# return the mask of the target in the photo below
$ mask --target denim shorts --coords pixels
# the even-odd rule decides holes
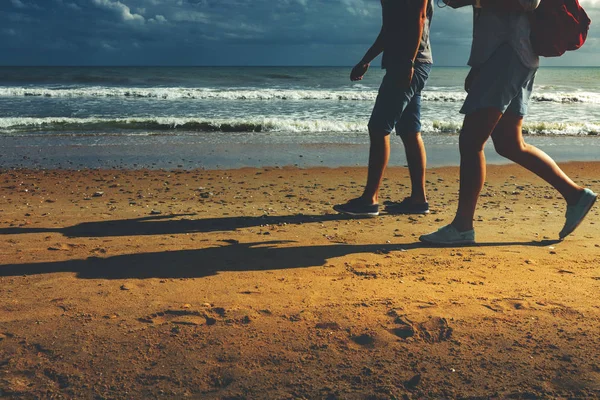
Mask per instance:
[[[537,68],[527,68],[520,60],[517,54],[509,44],[502,44],[478,70],[473,80],[466,99],[460,111],[464,114],[470,114],[480,109],[491,107],[499,109],[504,114],[507,110],[518,116],[525,116],[527,113],[529,100],[531,95]]]
[[[411,134],[417,133],[421,131],[421,123],[420,119],[421,107],[421,92],[425,85],[431,70],[432,64],[426,63],[415,62],[413,78],[408,89],[402,89],[397,86],[398,79],[395,71],[391,70],[387,70],[380,87],[368,126],[371,134],[381,133],[383,135],[388,135],[396,128],[396,135]]]

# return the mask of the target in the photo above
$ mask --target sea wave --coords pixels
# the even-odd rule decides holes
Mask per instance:
[[[188,99],[209,100],[255,100],[260,101],[279,100],[302,101],[308,100],[355,101],[371,101],[375,99],[378,91],[374,89],[348,90],[318,90],[268,89],[235,89],[225,90],[204,88],[162,87],[147,88],[139,87],[115,87],[95,86],[82,88],[56,88],[0,87],[0,97],[24,97],[75,98],[118,98],[141,99],[180,100]],[[585,103],[600,104],[600,93],[594,92],[549,92],[541,91],[532,95],[531,99],[537,102],[568,103]],[[423,91],[423,100],[433,102],[463,102],[467,94],[459,90],[452,91]]]
[[[112,134],[149,134],[153,132],[167,132],[171,131],[190,132],[299,132],[318,134],[323,133],[367,132],[365,120],[348,121],[336,120],[272,118],[223,119],[181,118],[176,117],[100,118],[84,118],[52,117],[40,118],[22,117],[20,118],[0,118],[0,134],[9,135],[25,135],[38,133],[49,134],[93,135]],[[534,135],[600,135],[600,122],[574,123],[532,122],[524,123],[524,133]],[[462,121],[432,121],[424,120],[422,129],[424,133],[456,134],[461,130]]]
[[[529,135],[556,135],[579,136],[596,136],[600,135],[600,121],[596,122],[568,123],[531,121],[523,123],[523,133]],[[422,126],[423,132],[452,134],[458,134],[462,127],[462,121],[423,121]]]
[[[167,117],[145,118],[84,118],[48,117],[46,118],[0,118],[0,132],[7,134],[17,134],[42,132],[47,133],[71,133],[75,134],[98,133],[114,133],[120,131],[126,131],[130,133],[154,131],[220,132],[310,132],[314,133],[325,132],[358,132],[366,130],[365,121],[355,122],[328,120],[303,120],[272,118],[227,119],[204,119]]]

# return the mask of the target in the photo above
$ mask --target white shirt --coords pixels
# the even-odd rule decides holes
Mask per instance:
[[[514,49],[523,64],[529,68],[537,68],[539,65],[539,58],[533,51],[530,40],[530,24],[527,11],[533,11],[539,4],[540,0],[519,0],[526,11],[500,11],[489,8],[480,8],[474,9],[474,16],[473,39],[470,57],[468,64],[473,67],[477,67],[483,64],[495,51],[500,45],[507,43]]]

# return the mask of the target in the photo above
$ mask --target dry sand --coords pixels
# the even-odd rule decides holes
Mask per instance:
[[[516,166],[492,166],[476,213],[477,246],[440,248],[419,245],[417,237],[449,222],[456,208],[457,168],[433,169],[427,175],[432,214],[425,216],[382,215],[371,219],[349,219],[332,212],[332,205],[360,194],[366,173],[365,168],[313,169],[275,168],[208,171],[3,170],[0,180],[0,397],[115,399],[143,398],[274,399],[510,398],[600,398],[600,244],[599,205],[592,210],[587,220],[562,243],[555,240],[564,220],[564,201],[544,182]],[[401,200],[407,193],[409,182],[405,168],[388,169],[381,199]],[[574,163],[563,166],[576,181],[599,191],[600,163]]]

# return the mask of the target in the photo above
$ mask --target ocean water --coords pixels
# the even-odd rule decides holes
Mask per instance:
[[[361,82],[351,82],[348,77],[351,68],[335,67],[0,67],[0,144],[3,149],[0,159],[0,166],[79,167],[145,167],[224,168],[244,166],[287,165],[360,165],[366,161],[365,147],[368,143],[367,124],[383,73],[380,68],[372,68]],[[551,156],[563,160],[596,159],[600,145],[600,68],[540,68],[524,129],[531,143],[550,149]],[[462,118],[458,111],[465,97],[462,83],[469,69],[461,67],[434,67],[423,97],[423,133],[429,152],[430,165],[456,164],[458,160],[456,144]],[[400,153],[391,163],[401,164],[405,161]]]

